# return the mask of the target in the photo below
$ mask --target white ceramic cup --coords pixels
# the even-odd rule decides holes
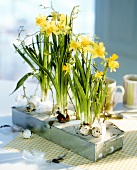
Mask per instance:
[[[137,75],[135,74],[127,74],[129,75],[125,75],[123,78],[123,82],[124,80],[123,84],[125,91],[125,95],[124,93],[123,100],[124,106],[132,109],[137,109]]]
[[[108,112],[111,111],[113,111],[114,108],[123,96],[125,91],[123,87],[123,86],[118,85],[117,87],[116,82],[116,80],[109,78],[107,78],[106,81],[108,83],[108,87],[107,96],[105,100],[105,106],[104,110]],[[119,91],[120,89],[120,91],[117,96],[117,99],[116,96],[116,92]]]

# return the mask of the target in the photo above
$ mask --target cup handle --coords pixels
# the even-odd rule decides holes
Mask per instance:
[[[114,103],[113,107],[115,107],[119,101],[123,96],[125,92],[125,90],[123,86],[116,86],[115,90],[115,94],[117,90],[120,89],[121,91],[121,92],[118,97],[116,101]]]

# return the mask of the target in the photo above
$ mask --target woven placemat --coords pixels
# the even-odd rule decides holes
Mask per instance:
[[[137,168],[137,120],[112,120],[110,121],[117,125],[120,129],[125,131],[124,144],[123,149],[112,154],[96,162],[92,162],[89,160],[73,152],[69,152],[62,162],[69,165],[76,166],[82,169],[86,169],[91,170],[95,169],[98,170],[108,170],[112,169],[119,170],[123,169],[126,170],[136,170]],[[15,149],[21,152],[25,149],[31,151],[35,149],[36,150],[41,151],[45,153],[45,158],[48,159],[52,159],[63,153],[67,153],[69,151],[68,150],[54,143],[35,134],[33,134],[33,137],[29,139],[24,139],[20,133],[15,139],[5,146],[5,149],[11,149],[15,150]]]

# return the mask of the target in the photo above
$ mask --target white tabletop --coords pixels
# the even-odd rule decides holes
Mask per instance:
[[[43,170],[48,169],[53,170],[51,169],[62,170],[74,170],[78,169],[76,167],[72,167],[68,165],[61,163],[58,164],[52,163],[48,165],[46,164],[42,165],[31,163],[27,161],[22,158],[22,153],[15,151],[15,152],[4,149],[3,147],[11,141],[18,135],[22,132],[12,132],[11,128],[7,127],[5,128],[1,128],[0,131],[0,170],[24,170]],[[22,89],[21,87],[18,91],[11,95],[10,94],[14,89],[16,85],[16,82],[12,81],[2,80],[0,80],[0,126],[7,124],[12,126],[11,107],[14,106],[15,102],[15,99],[18,93],[22,93]],[[33,94],[36,87],[36,84],[34,83],[27,83],[27,94]]]

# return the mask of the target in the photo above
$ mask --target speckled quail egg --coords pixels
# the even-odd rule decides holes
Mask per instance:
[[[23,138],[28,139],[32,137],[32,133],[29,129],[25,129],[22,133]]]

